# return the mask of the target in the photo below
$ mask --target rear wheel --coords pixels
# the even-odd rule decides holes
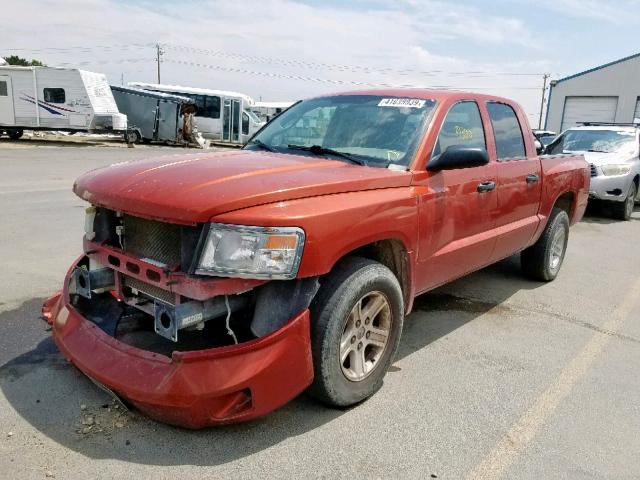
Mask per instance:
[[[567,214],[564,210],[555,207],[552,211],[547,224],[543,233],[536,243],[521,253],[521,262],[523,270],[526,276],[534,280],[543,281],[551,281],[555,279],[561,268],[565,255],[568,241],[569,231],[569,218]]]
[[[18,140],[22,137],[24,132],[23,129],[10,129],[6,131],[10,139],[14,140]]]
[[[395,275],[385,265],[363,258],[348,258],[342,262],[326,277],[311,307],[312,317],[312,349],[315,377],[309,392],[312,396],[332,406],[345,407],[361,402],[375,393],[382,385],[384,376],[393,360],[401,335],[404,312],[402,291]]]
[[[615,202],[612,207],[613,213],[614,218],[625,221],[630,220],[632,214],[634,209],[636,199],[637,189],[635,182],[632,182],[626,197],[623,202]]]

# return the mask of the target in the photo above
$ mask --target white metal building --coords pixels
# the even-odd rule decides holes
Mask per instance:
[[[547,105],[545,129],[560,132],[581,122],[613,122],[628,123],[640,118],[640,53],[551,82]]]

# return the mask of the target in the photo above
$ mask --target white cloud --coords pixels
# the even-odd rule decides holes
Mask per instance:
[[[611,23],[613,24],[622,25],[636,24],[640,22],[640,16],[637,11],[640,6],[640,1],[636,0],[616,0],[612,1],[590,0],[538,0],[538,6],[560,13],[570,17],[583,18]]]
[[[240,57],[206,54],[167,48],[163,69],[163,82],[241,91],[270,100],[295,99],[327,91],[350,89],[353,85],[333,84],[325,80],[431,86],[438,85],[485,89],[518,99],[532,113],[538,110],[539,92],[519,88],[536,86],[538,78],[448,74],[443,72],[543,71],[544,63],[536,62],[475,61],[472,52],[485,46],[514,48],[526,51],[535,45],[526,24],[520,19],[492,16],[477,8],[429,0],[379,1],[374,4],[359,2],[346,6],[305,4],[290,0],[182,2],[178,4],[158,2],[139,4],[109,0],[87,0],[80,2],[22,0],[4,5],[3,16],[15,20],[4,23],[0,35],[0,45],[8,48],[87,47],[161,43],[201,48],[216,52],[239,53]],[[153,81],[155,77],[154,49],[135,47],[126,48],[55,51],[15,51],[23,56],[33,56],[51,64],[89,62],[84,68],[106,72],[113,82],[119,82],[121,72],[127,81]],[[394,72],[365,73],[358,69],[344,71],[324,68],[317,64],[355,65],[379,69],[393,67]],[[314,63],[306,66],[282,63],[268,58],[301,60]],[[468,44],[467,52],[451,53],[448,47]],[[319,81],[285,80],[284,75],[315,78]],[[191,62],[215,67],[187,66],[173,63],[169,60]],[[263,75],[241,73],[233,70],[252,71]]]

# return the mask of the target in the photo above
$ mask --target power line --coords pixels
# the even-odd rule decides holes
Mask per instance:
[[[133,58],[129,59],[122,59],[100,60],[94,60],[78,62],[67,62],[57,63],[53,66],[60,67],[73,67],[84,66],[97,65],[112,64],[135,63],[139,63],[150,62],[155,61],[155,58]]]
[[[194,53],[250,62],[311,69],[334,70],[345,72],[363,73],[367,74],[374,73],[383,74],[439,76],[464,76],[468,78],[488,78],[496,76],[537,77],[545,75],[544,73],[526,72],[495,72],[479,70],[455,71],[449,71],[440,69],[426,70],[387,68],[356,65],[334,64],[282,58],[259,56],[193,47],[182,45],[162,43],[159,47],[180,51],[188,51]],[[23,48],[3,48],[6,52],[21,51],[36,53],[50,52],[55,53],[66,53],[75,51],[89,53],[95,50],[103,50],[107,51],[152,48],[157,49],[159,44],[151,43],[133,43],[129,44],[98,45],[88,46],[54,47],[46,47],[37,49]]]
[[[101,50],[112,50],[116,49],[121,50],[134,49],[149,48],[155,46],[155,44],[146,44],[134,43],[132,44],[99,45],[91,46],[56,47],[48,47],[35,49],[25,48],[6,48],[2,47],[3,51],[11,52],[16,51],[25,51],[35,53],[51,52],[64,53],[74,51],[84,51],[89,52],[100,49]]]
[[[457,90],[538,90],[540,87],[501,86],[503,87],[466,87],[450,85],[433,85],[428,87],[408,84],[402,85],[383,83],[360,82],[360,81],[314,77],[291,74],[282,74],[271,72],[265,72],[241,68],[227,67],[182,60],[177,60],[169,58],[164,58],[165,62],[214,70],[235,73],[273,78],[278,78],[290,80],[294,80],[341,85],[348,85],[366,87],[403,88],[427,88]]]
[[[543,75],[543,73],[522,72],[493,72],[478,70],[459,71],[403,69],[372,67],[366,66],[333,64],[307,61],[295,59],[286,59],[274,57],[263,57],[219,50],[213,50],[165,43],[163,46],[169,49],[181,51],[187,51],[205,55],[246,61],[256,63],[262,63],[316,69],[346,71],[352,72],[394,74],[407,75],[411,74],[428,75],[432,76],[437,75],[464,76],[482,78],[496,76],[534,76],[538,77]]]

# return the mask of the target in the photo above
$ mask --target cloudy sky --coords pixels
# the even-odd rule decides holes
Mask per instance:
[[[320,93],[386,85],[455,88],[499,94],[521,101],[534,124],[538,118],[543,72],[557,79],[640,51],[637,40],[640,23],[640,0],[537,0],[474,0],[450,2],[439,0],[322,0],[194,1],[136,0],[22,0],[3,2],[3,23],[0,33],[0,57],[12,54],[39,59],[49,65],[72,66],[106,73],[112,83],[156,80],[155,43],[163,45],[162,83],[241,91],[264,101],[295,100]]]

